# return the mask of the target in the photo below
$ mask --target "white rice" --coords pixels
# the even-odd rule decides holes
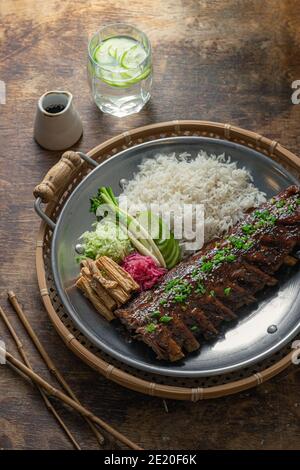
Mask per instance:
[[[211,239],[215,236],[223,234],[240,220],[247,209],[258,206],[266,200],[265,195],[253,185],[251,174],[244,168],[238,168],[236,162],[231,162],[231,158],[224,155],[209,155],[201,150],[197,157],[193,159],[186,153],[176,156],[175,153],[170,155],[157,154],[154,158],[150,158],[143,161],[133,179],[127,183],[121,196],[121,201],[126,195],[129,212],[133,215],[146,207],[150,209],[150,204],[164,205],[164,209],[161,215],[167,219],[171,215],[171,228],[172,226],[172,208],[188,204],[203,204],[205,217],[204,234],[205,242]],[[195,220],[195,208],[192,212],[193,222],[193,227],[197,227],[197,220]],[[183,237],[182,242],[186,241]]]

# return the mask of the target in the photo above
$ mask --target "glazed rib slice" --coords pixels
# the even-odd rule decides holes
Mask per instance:
[[[296,186],[291,186],[267,203],[245,215],[243,221],[236,225],[226,237],[209,243],[200,251],[168,272],[158,286],[152,290],[139,294],[127,305],[115,311],[116,315],[132,333],[151,347],[160,359],[176,361],[184,357],[185,353],[198,349],[201,342],[218,336],[222,322],[234,321],[238,316],[238,309],[246,304],[250,304],[256,301],[255,294],[266,286],[274,286],[277,282],[275,273],[287,259],[293,264],[293,258],[288,256],[300,245],[300,189]]]

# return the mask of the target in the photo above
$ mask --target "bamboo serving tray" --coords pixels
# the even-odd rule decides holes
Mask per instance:
[[[55,328],[66,344],[74,353],[90,366],[109,379],[123,386],[139,392],[158,397],[194,401],[230,395],[263,383],[282,371],[291,364],[295,351],[292,347],[292,342],[284,348],[262,362],[235,372],[216,376],[193,378],[181,378],[156,375],[141,371],[120,362],[94,347],[90,342],[75,326],[66,312],[61,302],[55,286],[51,266],[50,253],[53,230],[43,220],[38,233],[36,249],[36,263],[39,288],[47,312]],[[253,132],[225,124],[202,121],[172,121],[138,128],[121,134],[92,149],[87,155],[96,162],[102,162],[121,151],[138,144],[164,137],[183,136],[200,136],[231,141],[255,150],[278,162],[298,179],[300,178],[300,159],[279,144]],[[47,203],[46,214],[52,220],[56,220],[66,200],[78,184],[90,172],[90,166],[85,162],[81,161],[76,165],[60,163],[56,165],[56,172],[49,170],[47,184],[43,183],[38,187],[44,196],[43,200]],[[40,195],[35,190],[35,196]],[[58,167],[61,171],[57,172]]]

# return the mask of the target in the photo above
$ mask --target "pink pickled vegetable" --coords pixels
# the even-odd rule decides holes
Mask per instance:
[[[127,271],[140,286],[141,290],[147,290],[152,288],[157,282],[167,271],[166,269],[157,266],[154,261],[150,256],[144,256],[140,254],[135,252],[126,256],[123,261],[121,265],[124,270]]]

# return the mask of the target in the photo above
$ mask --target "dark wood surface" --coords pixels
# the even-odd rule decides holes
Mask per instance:
[[[256,389],[234,396],[196,404],[170,401],[168,415],[164,410],[161,400],[140,395],[117,386],[88,368],[66,348],[52,327],[39,297],[35,271],[35,236],[40,222],[33,210],[33,188],[59,157],[59,153],[42,150],[33,140],[32,132],[36,101],[48,89],[68,89],[74,94],[75,103],[83,119],[84,135],[76,149],[88,150],[111,136],[140,125],[174,119],[201,119],[226,122],[254,130],[280,142],[297,154],[300,144],[300,107],[291,104],[291,82],[300,78],[300,30],[299,25],[300,3],[296,0],[208,0],[152,0],[89,0],[10,1],[0,3],[0,79],[5,81],[7,89],[7,103],[0,106],[0,301],[25,343],[36,370],[48,377],[40,360],[33,350],[6,299],[6,289],[13,289],[22,301],[25,311],[47,349],[84,404],[146,448],[179,449],[300,449],[300,374],[295,371],[283,374]],[[91,101],[86,78],[86,50],[88,37],[104,23],[123,21],[134,24],[148,34],[153,45],[155,72],[152,100],[140,114],[128,118],[118,119],[101,114]],[[36,390],[7,366],[0,366],[0,449],[66,449],[72,447],[50,414],[46,410]],[[81,418],[63,407],[59,407],[73,431],[84,448],[97,448],[93,437]],[[0,323],[0,337],[4,337],[10,350],[16,352],[4,327]]]

